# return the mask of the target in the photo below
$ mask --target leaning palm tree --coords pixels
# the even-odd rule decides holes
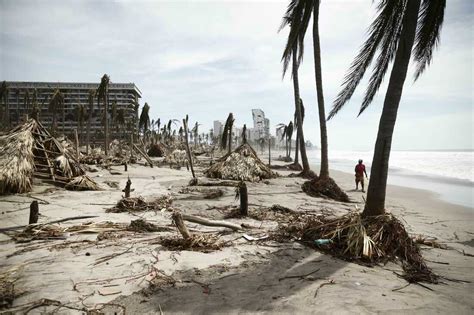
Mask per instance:
[[[108,155],[108,139],[109,135],[108,124],[108,91],[110,80],[109,76],[105,73],[102,78],[96,93],[98,106],[99,105],[100,107],[100,100],[102,100],[104,105],[104,131],[105,135],[104,137],[105,155]]]
[[[304,38],[309,25],[311,14],[313,17],[313,44],[314,66],[318,108],[320,128],[321,148],[321,159],[320,178],[323,179],[329,178],[328,147],[326,121],[324,100],[322,82],[321,57],[319,30],[319,12],[320,0],[292,0],[288,6],[287,15],[288,18],[283,21],[285,23],[292,23],[288,40],[285,50],[285,54],[289,56],[295,45],[301,46],[298,57],[298,64],[302,60],[304,51],[303,48]],[[290,59],[288,57],[285,61],[288,66]]]
[[[298,155],[299,149],[299,136],[297,132],[296,136],[295,153],[294,165],[299,164],[299,159]],[[305,108],[302,100],[300,97],[300,102],[299,104],[302,118],[302,122],[304,123],[305,113]],[[294,123],[297,127],[297,113],[295,110],[294,119]],[[298,128],[297,129],[298,131]]]
[[[445,0],[395,0],[391,1],[380,1],[378,8],[378,15],[370,26],[369,35],[360,52],[352,64],[347,75],[344,80],[343,89],[339,94],[329,115],[330,120],[349,100],[374,58],[375,54],[379,51],[366,93],[360,109],[359,116],[370,105],[383,80],[391,60],[393,64],[382,110],[372,164],[366,203],[363,214],[365,216],[379,215],[385,213],[385,198],[392,138],[403,89],[411,56],[417,64],[415,75],[415,81],[424,71],[431,61],[434,48],[438,45],[443,21],[446,2]]]
[[[142,111],[140,115],[139,124],[139,129],[143,130],[142,131],[146,142],[149,128],[150,128],[150,123],[149,112],[150,106],[146,103],[145,103],[142,109]]]
[[[64,96],[59,89],[56,89],[53,94],[50,100],[48,108],[48,111],[52,113],[52,133],[54,134],[57,130],[57,113],[63,106],[64,108]]]
[[[222,135],[221,143],[221,147],[224,151],[227,148],[229,154],[231,153],[232,141],[232,132],[233,124],[235,120],[232,113],[229,113],[228,117],[225,124]]]
[[[86,152],[87,156],[89,154],[90,140],[90,131],[93,114],[94,101],[96,92],[96,91],[92,89],[90,91],[89,89],[88,100],[87,119],[88,117],[87,126],[87,132],[86,130],[87,136],[87,145]]]
[[[292,62],[292,72],[295,106],[297,119],[297,130],[303,168],[302,175],[304,176],[309,175],[310,169],[306,151],[303,129],[303,125],[301,111],[301,107],[299,106],[300,98],[298,70],[303,51],[304,34],[297,35],[296,40],[293,40],[294,33],[298,34],[300,27],[301,14],[298,6],[295,6],[294,3],[299,3],[299,1],[291,1],[279,30],[288,25],[290,26],[290,31],[286,47],[282,56],[283,66],[283,77],[286,74],[290,61]]]

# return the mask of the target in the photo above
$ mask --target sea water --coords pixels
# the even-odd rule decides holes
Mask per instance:
[[[428,190],[439,195],[440,199],[451,203],[473,208],[474,180],[474,151],[392,151],[390,156],[389,169],[388,184],[413,188]],[[362,159],[367,168],[367,171],[370,177],[370,167],[374,153],[370,151],[338,151],[334,150],[329,152],[330,168],[341,171],[350,173],[354,173],[354,168],[358,160]],[[315,164],[319,165],[320,159],[320,150],[308,150],[308,156],[311,164]]]

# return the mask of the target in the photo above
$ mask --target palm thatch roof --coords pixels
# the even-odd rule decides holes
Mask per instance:
[[[206,170],[205,175],[211,178],[216,178],[232,180],[241,180],[255,182],[264,179],[276,178],[278,174],[274,172],[258,158],[257,154],[249,144],[244,143],[229,154],[229,153],[224,156]]]
[[[18,126],[5,135],[0,136],[0,194],[13,193],[23,193],[31,191],[34,177],[46,180],[50,180],[63,186],[70,182],[74,177],[85,175],[85,171],[71,152],[70,152],[37,121],[33,119],[30,119],[22,125]]]

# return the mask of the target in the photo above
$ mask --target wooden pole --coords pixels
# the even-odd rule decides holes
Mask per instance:
[[[124,171],[127,172],[128,170],[128,165],[126,161],[123,163],[124,167]]]
[[[39,210],[39,206],[38,201],[34,200],[30,205],[29,223],[27,224],[34,224],[38,222]]]
[[[239,191],[240,199],[240,214],[244,216],[247,216],[248,214],[248,194],[247,187],[244,181],[241,181],[238,187]]]
[[[184,132],[185,136],[186,152],[187,150],[188,159],[192,174],[194,180],[195,179],[196,179],[195,173],[194,172],[192,158],[191,153],[189,148],[188,135],[188,131],[186,119],[183,119]]]
[[[191,235],[188,230],[184,223],[183,217],[182,216],[180,212],[176,211],[174,211],[172,215],[172,218],[177,228],[185,240],[187,240],[191,238]]]
[[[79,141],[78,136],[77,129],[74,130],[75,134],[75,138],[76,154],[78,160],[80,158],[79,151]]]

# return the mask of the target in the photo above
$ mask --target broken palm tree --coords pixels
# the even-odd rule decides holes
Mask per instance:
[[[244,143],[233,151],[220,158],[217,162],[208,168],[205,173],[207,177],[214,178],[237,180],[241,180],[253,182],[259,181],[263,179],[268,179],[277,177],[278,175],[274,172],[258,158],[257,154],[249,144]]]
[[[346,215],[334,218],[312,217],[302,220],[295,220],[290,224],[280,226],[278,234],[282,236],[290,236],[299,239],[310,246],[344,259],[352,261],[367,263],[384,263],[388,261],[400,261],[405,273],[401,276],[409,282],[422,282],[437,283],[439,277],[427,266],[415,241],[410,237],[402,223],[390,213],[378,216],[362,217],[360,213],[352,212]]]
[[[131,212],[156,211],[168,210],[170,208],[172,201],[172,197],[168,195],[165,195],[148,202],[142,197],[135,197],[123,198],[113,207],[106,210],[106,212],[110,213]]]
[[[72,181],[75,177],[85,175],[85,171],[74,156],[74,153],[70,152],[37,121],[30,118],[27,122],[13,129],[7,134],[0,137],[0,194],[11,193],[24,193],[32,190],[33,177],[52,181],[63,186]],[[85,188],[89,188],[90,181],[88,184]],[[79,183],[84,182],[79,179]]]
[[[163,246],[171,250],[184,250],[199,251],[208,252],[218,250],[226,244],[224,242],[220,241],[218,236],[211,234],[197,233],[191,234],[184,223],[183,215],[178,211],[174,211],[172,217],[173,222],[177,228],[180,233],[182,237],[161,237],[158,242]]]

